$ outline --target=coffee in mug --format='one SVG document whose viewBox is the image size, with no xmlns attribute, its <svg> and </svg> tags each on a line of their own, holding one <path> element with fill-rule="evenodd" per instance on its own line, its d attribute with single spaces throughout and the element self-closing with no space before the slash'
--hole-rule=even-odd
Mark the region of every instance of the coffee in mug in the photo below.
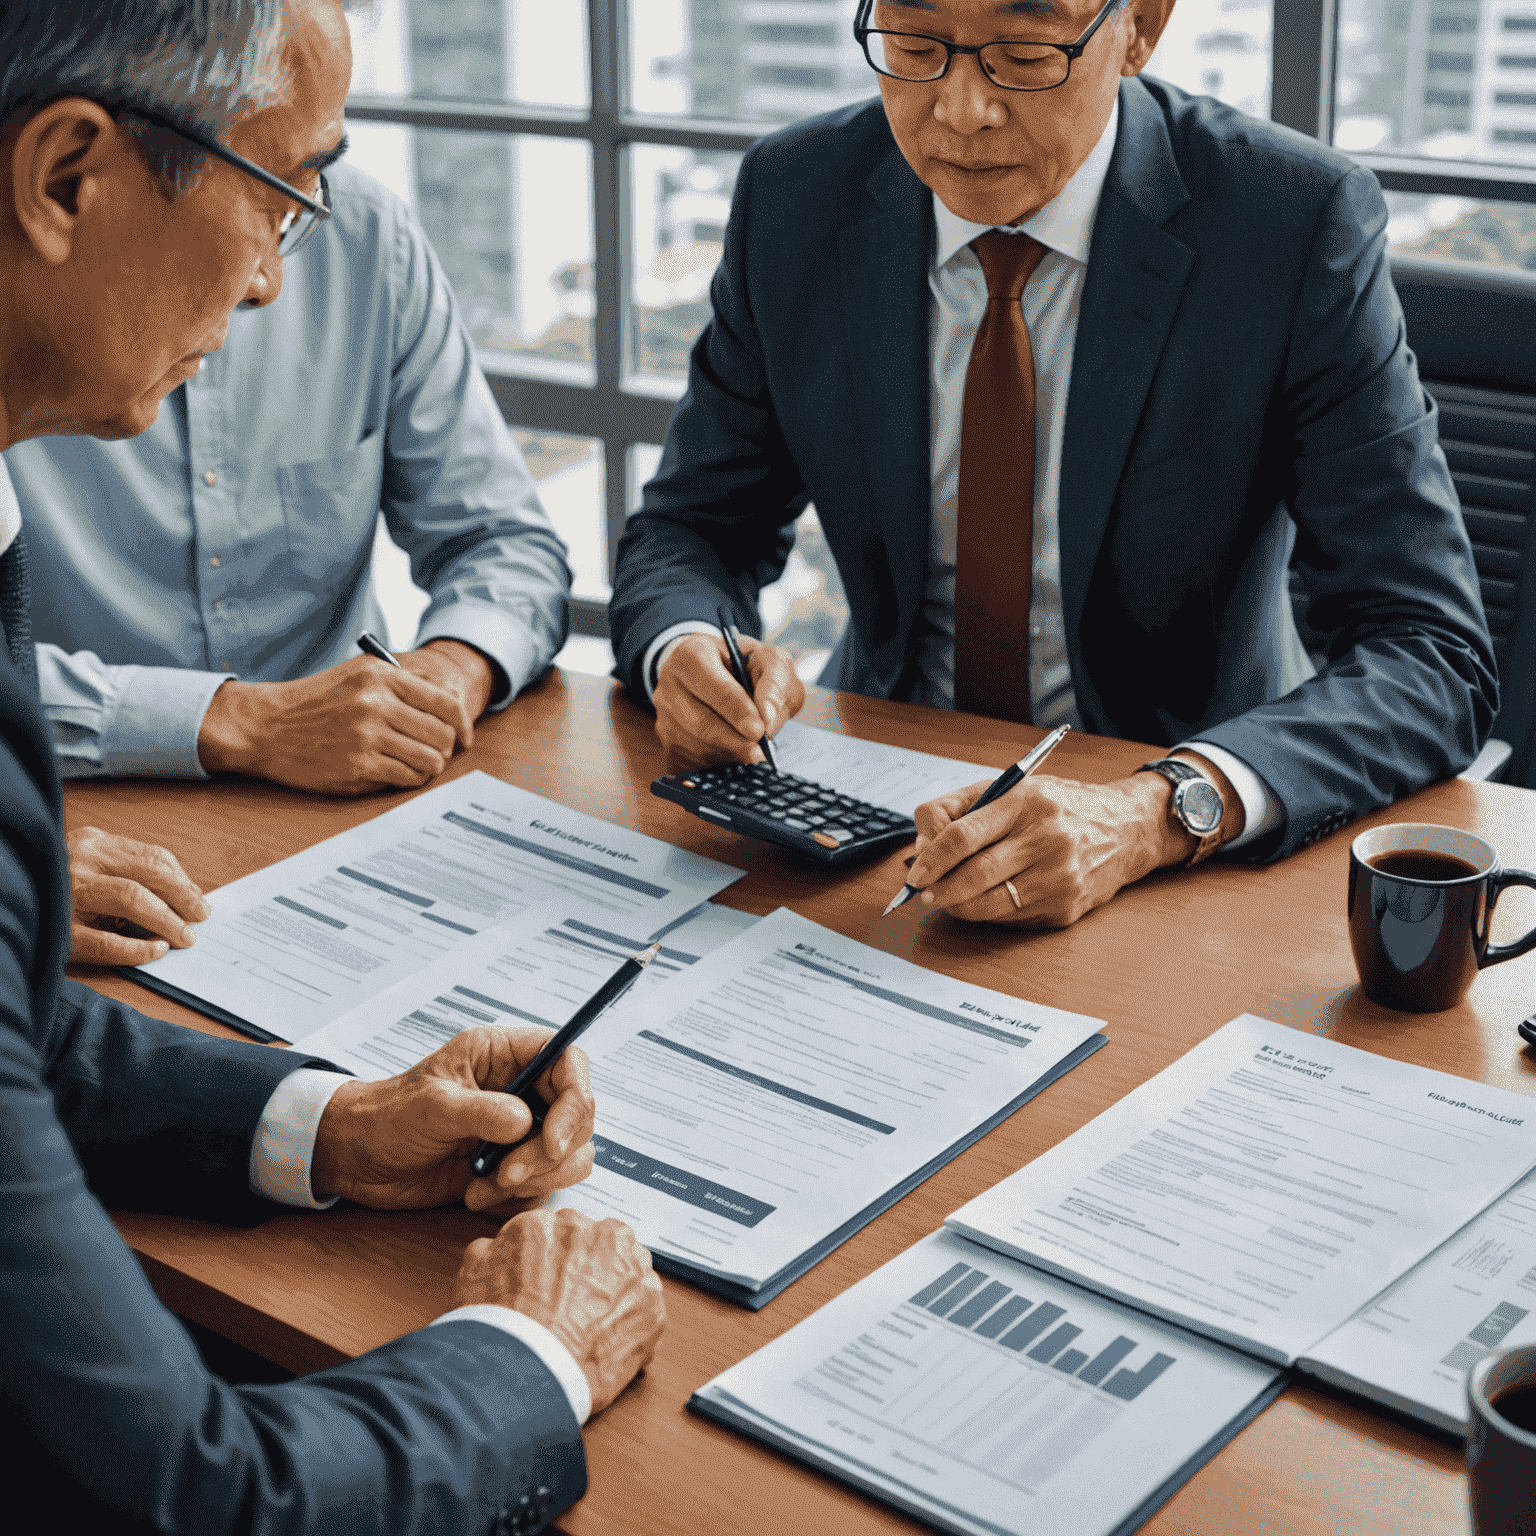
<svg viewBox="0 0 1536 1536">
<path fill-rule="evenodd" d="M 1473 1366 L 1468 1377 L 1468 1434 L 1466 1451 L 1472 1523 L 1475 1536 L 1529 1536 L 1536 1528 L 1536 1345 L 1493 1352 Z"/>
<path fill-rule="evenodd" d="M 1374 1002 L 1402 1011 L 1429 1012 L 1451 1008 L 1465 996 L 1479 970 L 1536 949 L 1536 928 L 1512 944 L 1493 944 L 1489 938 L 1492 916 L 1499 894 L 1511 884 L 1536 888 L 1536 875 L 1520 870 L 1503 870 L 1495 849 L 1484 840 L 1458 829 L 1430 824 L 1399 823 L 1360 833 L 1351 845 L 1348 908 L 1351 944 L 1363 990 Z"/>
</svg>

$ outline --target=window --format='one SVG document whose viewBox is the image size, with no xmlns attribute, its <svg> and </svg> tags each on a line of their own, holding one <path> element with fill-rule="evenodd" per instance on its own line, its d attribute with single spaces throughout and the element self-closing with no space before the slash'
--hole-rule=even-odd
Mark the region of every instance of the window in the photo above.
<svg viewBox="0 0 1536 1536">
<path fill-rule="evenodd" d="M 1536 266 L 1536 206 L 1531 202 L 1536 175 L 1536 0 L 1340 0 L 1333 109 L 1333 143 L 1370 163 L 1387 189 L 1390 243 L 1395 252 L 1516 268 Z M 1488 166 L 1496 178 L 1493 188 L 1475 186 L 1476 167 Z"/>
</svg>

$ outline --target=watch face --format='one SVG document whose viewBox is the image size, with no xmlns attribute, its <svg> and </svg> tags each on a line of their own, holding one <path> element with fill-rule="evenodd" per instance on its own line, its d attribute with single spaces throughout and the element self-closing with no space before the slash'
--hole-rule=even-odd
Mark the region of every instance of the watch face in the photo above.
<svg viewBox="0 0 1536 1536">
<path fill-rule="evenodd" d="M 1216 830 L 1222 820 L 1223 804 L 1220 793 L 1212 783 L 1203 777 L 1184 782 L 1177 788 L 1176 801 L 1179 817 L 1186 828 L 1195 835 L 1202 837 Z"/>
</svg>

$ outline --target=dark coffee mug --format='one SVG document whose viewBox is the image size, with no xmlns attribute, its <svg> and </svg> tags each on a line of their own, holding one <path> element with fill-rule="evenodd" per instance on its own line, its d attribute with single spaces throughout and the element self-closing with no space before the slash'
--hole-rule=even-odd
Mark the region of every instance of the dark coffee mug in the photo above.
<svg viewBox="0 0 1536 1536">
<path fill-rule="evenodd" d="M 1465 996 L 1479 970 L 1536 949 L 1536 927 L 1512 944 L 1494 944 L 1488 939 L 1497 896 L 1511 884 L 1536 888 L 1536 875 L 1520 870 L 1504 870 L 1493 847 L 1481 838 L 1454 828 L 1430 824 L 1392 824 L 1359 834 L 1351 844 L 1348 907 L 1351 943 L 1363 991 L 1372 1001 L 1401 1011 L 1430 1012 L 1451 1008 Z"/>
<path fill-rule="evenodd" d="M 1529 1536 L 1536 1528 L 1536 1433 L 1531 1428 L 1536 1401 L 1536 1346 L 1523 1346 L 1491 1353 L 1472 1367 L 1468 1377 L 1469 1424 L 1466 1451 L 1472 1524 L 1475 1536 Z"/>
</svg>

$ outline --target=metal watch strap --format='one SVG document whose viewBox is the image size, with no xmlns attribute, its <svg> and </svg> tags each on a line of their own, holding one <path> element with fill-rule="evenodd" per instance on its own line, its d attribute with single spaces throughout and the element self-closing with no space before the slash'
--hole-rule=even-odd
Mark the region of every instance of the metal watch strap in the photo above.
<svg viewBox="0 0 1536 1536">
<path fill-rule="evenodd" d="M 1208 783 L 1213 782 L 1192 765 L 1175 758 L 1162 758 L 1141 765 L 1135 772 L 1151 771 L 1163 777 L 1177 790 L 1181 783 L 1195 779 L 1203 779 Z M 1182 867 L 1192 867 L 1211 855 L 1221 846 L 1220 824 L 1210 832 L 1203 835 L 1188 827 L 1179 815 L 1176 800 L 1170 803 L 1169 813 L 1187 833 L 1198 838 L 1196 848 Z"/>
</svg>

